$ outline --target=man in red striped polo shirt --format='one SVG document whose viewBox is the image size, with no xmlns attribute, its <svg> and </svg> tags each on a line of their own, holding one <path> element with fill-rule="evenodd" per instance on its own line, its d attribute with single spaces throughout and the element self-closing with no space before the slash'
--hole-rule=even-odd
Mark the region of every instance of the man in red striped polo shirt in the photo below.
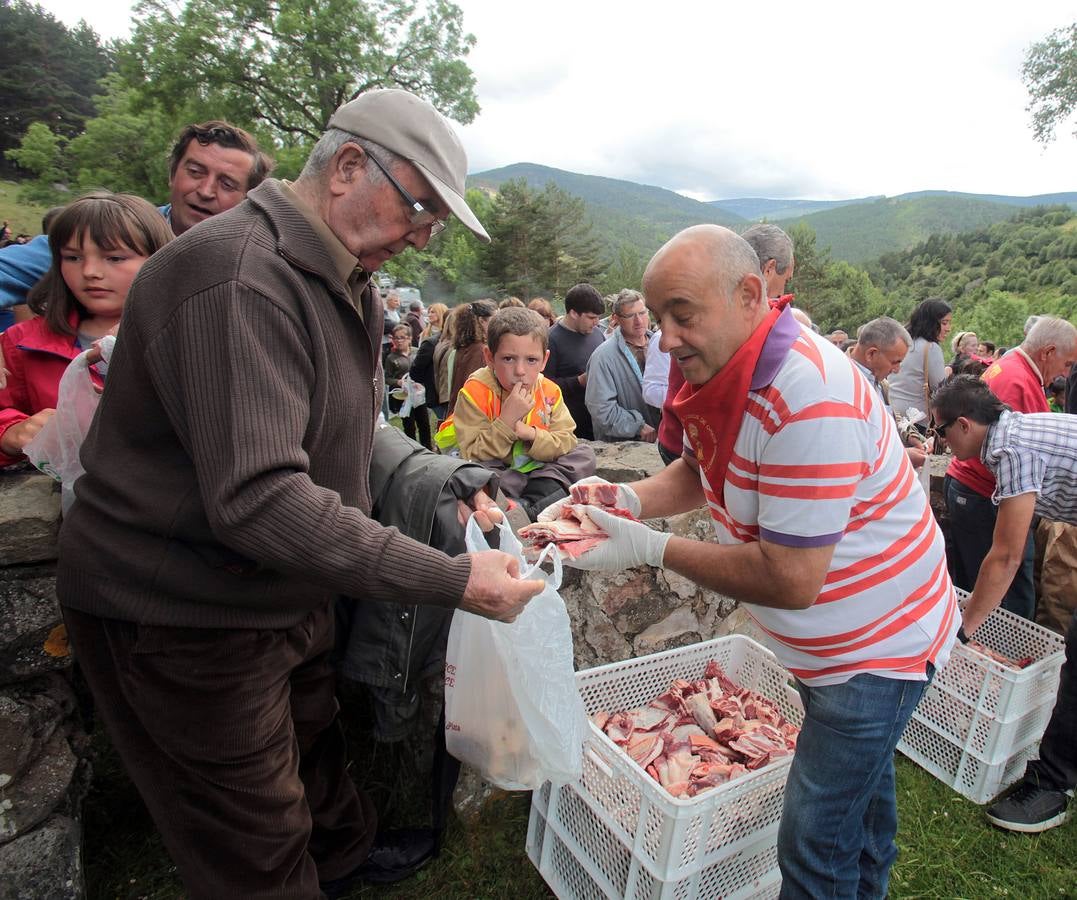
<svg viewBox="0 0 1077 900">
<path fill-rule="evenodd" d="M 795 676 L 807 712 L 789 777 L 779 840 L 784 897 L 884 897 L 897 850 L 893 750 L 936 667 L 945 664 L 960 621 L 946 565 L 943 539 L 886 407 L 864 375 L 834 346 L 797 323 L 788 307 L 771 308 L 756 255 L 744 240 L 727 229 L 709 225 L 686 229 L 665 245 L 651 261 L 643 281 L 647 305 L 661 324 L 663 349 L 675 359 L 687 382 L 673 405 L 685 428 L 685 455 L 651 478 L 620 489 L 622 504 L 646 518 L 668 516 L 706 505 L 714 521 L 718 544 L 660 534 L 640 524 L 595 511 L 594 517 L 612 538 L 569 564 L 585 568 L 614 569 L 643 564 L 668 567 L 704 586 L 740 600 L 770 638 L 772 649 Z"/>
</svg>

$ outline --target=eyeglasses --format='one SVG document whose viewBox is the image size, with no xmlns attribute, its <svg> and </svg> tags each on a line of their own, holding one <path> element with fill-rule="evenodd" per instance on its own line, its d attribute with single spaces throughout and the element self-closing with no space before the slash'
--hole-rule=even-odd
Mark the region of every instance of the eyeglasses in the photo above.
<svg viewBox="0 0 1077 900">
<path fill-rule="evenodd" d="M 937 424 L 930 429 L 929 433 L 937 439 L 945 440 L 946 432 L 957 420 L 956 418 L 944 423 Z"/>
<path fill-rule="evenodd" d="M 410 194 L 379 160 L 373 154 L 367 153 L 368 158 L 376 165 L 395 188 L 410 208 L 409 221 L 418 228 L 429 227 L 431 237 L 443 231 L 446 226 L 445 221 L 439 219 Z"/>
</svg>

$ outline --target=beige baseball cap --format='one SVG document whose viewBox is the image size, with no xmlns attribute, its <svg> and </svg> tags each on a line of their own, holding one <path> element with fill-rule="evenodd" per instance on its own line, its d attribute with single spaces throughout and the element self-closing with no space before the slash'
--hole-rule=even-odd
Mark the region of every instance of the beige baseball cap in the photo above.
<svg viewBox="0 0 1077 900">
<path fill-rule="evenodd" d="M 466 155 L 461 143 L 448 121 L 431 104 L 409 92 L 397 89 L 379 89 L 369 91 L 339 107 L 329 120 L 329 126 L 371 141 L 391 151 L 415 165 L 455 216 L 483 242 L 490 243 L 490 237 L 464 199 L 467 164 Z"/>
</svg>

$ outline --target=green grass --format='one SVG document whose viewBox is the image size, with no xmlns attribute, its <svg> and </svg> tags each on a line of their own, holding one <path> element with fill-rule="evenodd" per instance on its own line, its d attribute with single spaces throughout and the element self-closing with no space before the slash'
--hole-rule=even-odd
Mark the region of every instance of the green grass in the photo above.
<svg viewBox="0 0 1077 900">
<path fill-rule="evenodd" d="M 891 900 L 1012 897 L 1033 900 L 1077 897 L 1077 820 L 1038 836 L 1013 835 L 988 826 L 981 810 L 899 755 L 897 759 L 901 854 L 892 874 Z M 97 734 L 94 784 L 84 806 L 84 859 L 90 900 L 147 898 L 151 900 L 171 900 L 182 896 L 182 888 L 144 807 L 104 736 Z M 497 793 L 489 802 L 478 820 L 468 825 L 452 821 L 441 856 L 413 878 L 394 888 L 359 888 L 352 897 L 407 898 L 426 895 L 463 900 L 511 898 L 518 900 L 549 897 L 550 893 L 524 853 L 530 794 Z M 352 777 L 371 794 L 388 827 L 427 823 L 428 783 L 419 773 L 406 745 L 380 745 L 366 738 L 369 715 L 360 701 L 346 700 L 344 722 L 353 751 Z"/>
<path fill-rule="evenodd" d="M 23 204 L 18 201 L 19 186 L 17 182 L 0 179 L 0 222 L 7 219 L 14 234 L 26 233 L 32 236 L 41 233 L 41 218 L 47 207 L 31 204 Z"/>
</svg>

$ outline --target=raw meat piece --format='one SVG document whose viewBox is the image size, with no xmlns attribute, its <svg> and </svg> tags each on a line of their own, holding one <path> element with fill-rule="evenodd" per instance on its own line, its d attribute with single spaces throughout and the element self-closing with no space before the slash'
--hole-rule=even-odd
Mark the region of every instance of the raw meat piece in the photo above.
<svg viewBox="0 0 1077 900">
<path fill-rule="evenodd" d="M 695 693 L 686 698 L 686 703 L 697 724 L 708 734 L 713 734 L 718 723 L 707 697 L 705 693 Z"/>
<path fill-rule="evenodd" d="M 1002 654 L 995 651 L 979 642 L 970 640 L 965 646 L 970 649 L 982 654 L 1008 668 L 1018 670 L 1025 668 L 1035 661 L 1033 657 L 1029 656 L 1018 659 L 1012 659 Z"/>
<path fill-rule="evenodd" d="M 640 731 L 652 731 L 664 725 L 672 716 L 671 711 L 652 707 L 645 707 L 627 713 L 633 722 L 634 728 Z"/>
<path fill-rule="evenodd" d="M 596 484 L 583 484 L 573 485 L 571 489 L 571 495 L 574 503 L 606 507 L 613 507 L 617 506 L 618 494 L 617 485 L 598 483 Z"/>
<path fill-rule="evenodd" d="M 574 559 L 596 546 L 608 537 L 587 514 L 584 506 L 567 504 L 562 508 L 560 518 L 549 521 L 531 523 L 519 529 L 519 537 L 523 540 L 525 554 L 533 559 L 549 544 L 555 544 L 562 555 Z M 609 508 L 607 512 L 638 521 L 628 510 Z"/>
<path fill-rule="evenodd" d="M 661 734 L 654 734 L 645 732 L 641 734 L 633 734 L 627 745 L 627 752 L 640 766 L 645 768 L 662 754 L 664 746 Z"/>
</svg>

